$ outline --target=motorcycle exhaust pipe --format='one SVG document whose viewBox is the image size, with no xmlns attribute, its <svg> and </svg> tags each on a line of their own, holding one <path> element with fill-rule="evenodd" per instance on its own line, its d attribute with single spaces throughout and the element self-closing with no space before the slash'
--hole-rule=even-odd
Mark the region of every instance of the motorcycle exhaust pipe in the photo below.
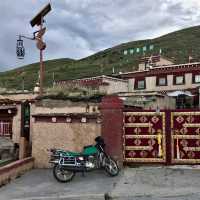
<svg viewBox="0 0 200 200">
<path fill-rule="evenodd" d="M 61 167 L 65 170 L 76 172 L 80 172 L 87 171 L 87 168 L 83 166 L 78 167 L 76 166 L 63 166 Z"/>
</svg>

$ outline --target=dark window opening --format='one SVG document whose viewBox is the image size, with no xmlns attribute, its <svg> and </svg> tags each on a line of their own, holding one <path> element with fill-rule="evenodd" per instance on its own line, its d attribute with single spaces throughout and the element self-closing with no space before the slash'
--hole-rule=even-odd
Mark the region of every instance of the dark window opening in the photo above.
<svg viewBox="0 0 200 200">
<path fill-rule="evenodd" d="M 193 74 L 193 83 L 200 83 L 200 74 Z"/>
<path fill-rule="evenodd" d="M 145 89 L 146 87 L 145 80 L 136 80 L 135 83 L 135 89 Z"/>
<path fill-rule="evenodd" d="M 167 77 L 157 77 L 157 86 L 167 86 Z"/>
</svg>

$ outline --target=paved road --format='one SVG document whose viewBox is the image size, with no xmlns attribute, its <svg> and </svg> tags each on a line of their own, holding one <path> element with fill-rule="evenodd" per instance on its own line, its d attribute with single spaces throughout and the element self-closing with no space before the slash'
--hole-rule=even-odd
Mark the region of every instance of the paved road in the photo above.
<svg viewBox="0 0 200 200">
<path fill-rule="evenodd" d="M 16 179 L 9 184 L 0 188 L 0 200 L 9 200 L 13 199 L 17 200 L 21 199 L 25 200 L 40 199 L 40 200 L 45 199 L 45 200 L 68 199 L 72 200 L 74 199 L 78 200 L 81 195 L 81 200 L 90 199 L 96 199 L 100 200 L 105 199 L 104 196 L 105 193 L 111 190 L 118 180 L 120 176 L 112 178 L 107 176 L 103 171 L 97 171 L 91 172 L 86 174 L 86 177 L 82 177 L 81 173 L 77 173 L 73 180 L 68 183 L 60 183 L 55 180 L 52 174 L 52 171 L 48 169 L 38 170 L 40 169 L 35 169 L 25 174 L 21 177 Z"/>
<path fill-rule="evenodd" d="M 140 167 L 138 168 L 126 168 L 118 177 L 110 178 L 102 171 L 98 171 L 87 173 L 86 177 L 82 177 L 80 173 L 76 175 L 72 182 L 66 183 L 59 183 L 54 179 L 50 170 L 32 170 L 21 177 L 13 181 L 9 184 L 0 188 L 0 200 L 55 200 L 59 199 L 72 200 L 100 200 L 105 199 L 104 196 L 107 192 L 111 199 L 120 200 L 176 200 L 196 200 L 200 199 L 200 169 L 187 169 L 160 167 Z"/>
<path fill-rule="evenodd" d="M 138 168 L 127 168 L 117 184 L 110 193 L 113 199 L 142 200 L 156 200 L 160 199 L 165 200 L 187 200 L 185 199 L 191 200 L 195 200 L 200 199 L 200 169 L 187 169 L 179 168 L 157 167 L 142 167 Z"/>
</svg>

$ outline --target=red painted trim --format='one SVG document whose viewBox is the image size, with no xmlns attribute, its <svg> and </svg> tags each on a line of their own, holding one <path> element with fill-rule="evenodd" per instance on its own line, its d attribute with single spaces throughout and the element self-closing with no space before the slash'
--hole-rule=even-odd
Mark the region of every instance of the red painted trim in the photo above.
<svg viewBox="0 0 200 200">
<path fill-rule="evenodd" d="M 103 85 L 109 85 L 109 83 L 105 82 L 103 82 L 103 78 L 105 77 L 98 77 L 92 78 L 93 77 L 86 79 L 82 79 L 68 80 L 56 81 L 56 84 L 61 85 L 66 84 L 64 85 L 69 84 L 69 85 L 73 84 L 87 87 L 97 87 Z"/>
<path fill-rule="evenodd" d="M 191 64 L 191 65 L 170 67 L 163 66 L 163 68 L 160 67 L 160 68 L 151 69 L 147 71 L 136 72 L 124 74 L 117 75 L 117 77 L 123 78 L 126 79 L 134 78 L 139 77 L 144 77 L 155 76 L 160 75 L 158 76 L 169 75 L 177 75 L 185 73 L 195 73 L 199 72 L 200 68 L 200 64 Z"/>
<path fill-rule="evenodd" d="M 28 163 L 34 162 L 34 158 L 33 157 L 29 157 L 22 160 L 19 160 L 14 162 L 2 167 L 0 167 L 0 175 L 9 171 L 16 168 Z"/>
<path fill-rule="evenodd" d="M 106 96 L 102 98 L 102 101 L 99 107 L 101 110 L 104 109 L 121 109 L 125 106 L 123 104 L 123 100 L 121 100 L 118 96 Z"/>
</svg>

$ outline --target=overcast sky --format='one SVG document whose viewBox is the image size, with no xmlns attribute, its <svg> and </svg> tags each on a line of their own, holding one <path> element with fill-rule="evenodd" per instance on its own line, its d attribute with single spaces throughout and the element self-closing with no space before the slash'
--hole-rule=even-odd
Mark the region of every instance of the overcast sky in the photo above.
<svg viewBox="0 0 200 200">
<path fill-rule="evenodd" d="M 135 40 L 152 38 L 183 28 L 200 24 L 200 0 L 52 0 L 52 11 L 46 17 L 46 23 L 47 31 L 44 38 L 47 44 L 44 59 L 50 59 L 61 58 L 65 57 L 78 59 L 87 56 L 104 49 L 126 42 Z M 17 35 L 22 34 L 29 36 L 38 28 L 33 29 L 30 25 L 29 22 L 36 13 L 50 1 L 46 0 L 0 0 L 0 22 L 1 26 L 0 39 L 0 71 L 3 71 L 39 61 L 39 52 L 36 48 L 34 41 L 25 40 L 24 43 L 26 50 L 26 55 L 24 60 L 18 60 L 16 57 L 16 45 Z"/>
</svg>

